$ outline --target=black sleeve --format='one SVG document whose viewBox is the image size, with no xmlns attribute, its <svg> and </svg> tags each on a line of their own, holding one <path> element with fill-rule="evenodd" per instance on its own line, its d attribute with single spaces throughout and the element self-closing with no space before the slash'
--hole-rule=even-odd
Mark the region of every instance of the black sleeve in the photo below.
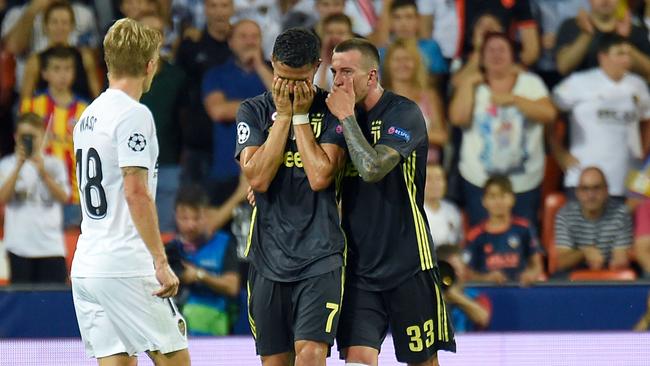
<svg viewBox="0 0 650 366">
<path fill-rule="evenodd" d="M 629 40 L 633 46 L 643 53 L 646 56 L 650 55 L 650 42 L 648 38 L 648 32 L 645 28 L 633 25 L 630 35 Z"/>
<path fill-rule="evenodd" d="M 266 137 L 263 131 L 260 127 L 263 122 L 260 117 L 259 108 L 256 108 L 257 104 L 250 100 L 246 100 L 240 106 L 236 118 L 237 123 L 236 130 L 236 146 L 235 157 L 238 161 L 241 151 L 245 148 L 251 146 L 260 146 L 265 142 Z"/>
<path fill-rule="evenodd" d="M 564 21 L 561 25 L 557 33 L 557 37 L 555 53 L 559 52 L 563 47 L 574 42 L 578 37 L 580 33 L 580 30 L 574 18 L 571 18 Z"/>
<path fill-rule="evenodd" d="M 425 121 L 421 111 L 417 105 L 410 101 L 401 101 L 387 111 L 383 116 L 382 131 L 380 138 L 377 144 L 388 146 L 399 152 L 403 158 L 407 158 L 418 145 L 427 139 L 427 134 Z"/>
<path fill-rule="evenodd" d="M 322 131 L 318 141 L 321 144 L 335 144 L 341 147 L 341 148 L 346 149 L 346 144 L 345 139 L 343 134 L 343 130 L 341 125 L 337 118 L 330 113 L 327 113 L 323 121 Z"/>
<path fill-rule="evenodd" d="M 231 235 L 225 252 L 223 260 L 222 273 L 232 272 L 239 273 L 239 260 L 237 254 L 237 242 L 233 236 Z"/>
</svg>

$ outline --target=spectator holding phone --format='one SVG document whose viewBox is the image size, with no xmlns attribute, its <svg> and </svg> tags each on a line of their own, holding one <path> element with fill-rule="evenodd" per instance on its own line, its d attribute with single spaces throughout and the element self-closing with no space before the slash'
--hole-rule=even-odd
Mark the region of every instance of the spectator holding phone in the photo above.
<svg viewBox="0 0 650 366">
<path fill-rule="evenodd" d="M 67 276 L 65 261 L 63 226 L 63 204 L 69 199 L 70 193 L 66 168 L 62 161 L 52 156 L 43 154 L 43 141 L 45 130 L 42 118 L 32 112 L 20 116 L 17 122 L 15 153 L 0 160 L 0 203 L 5 204 L 4 241 L 9 257 L 11 272 L 10 280 L 12 284 L 25 283 L 65 283 Z"/>
</svg>

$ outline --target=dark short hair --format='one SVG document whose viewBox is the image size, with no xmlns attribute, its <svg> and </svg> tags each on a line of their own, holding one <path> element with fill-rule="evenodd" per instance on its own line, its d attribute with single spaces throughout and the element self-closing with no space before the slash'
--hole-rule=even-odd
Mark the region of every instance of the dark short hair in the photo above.
<svg viewBox="0 0 650 366">
<path fill-rule="evenodd" d="M 362 55 L 364 61 L 372 63 L 378 67 L 380 64 L 379 51 L 372 43 L 365 39 L 361 38 L 354 38 L 347 40 L 340 43 L 334 48 L 334 53 L 340 53 L 355 50 L 359 51 Z"/>
<path fill-rule="evenodd" d="M 22 124 L 26 124 L 39 129 L 45 129 L 44 119 L 40 116 L 31 112 L 30 112 L 19 115 L 16 122 L 16 127 Z"/>
<path fill-rule="evenodd" d="M 338 13 L 334 14 L 331 14 L 324 18 L 322 23 L 323 27 L 323 28 L 333 23 L 343 23 L 347 25 L 349 28 L 351 32 L 352 30 L 352 22 L 350 18 L 346 15 L 342 13 Z"/>
<path fill-rule="evenodd" d="M 70 14 L 72 25 L 75 25 L 76 23 L 74 11 L 71 5 L 68 1 L 54 1 L 45 9 L 43 19 L 43 23 L 47 23 L 53 11 L 61 9 L 66 10 Z"/>
<path fill-rule="evenodd" d="M 437 247 L 436 250 L 436 256 L 439 261 L 448 261 L 452 256 L 457 255 L 462 255 L 462 250 L 459 245 L 445 244 Z"/>
<path fill-rule="evenodd" d="M 275 41 L 272 53 L 273 60 L 280 62 L 292 68 L 299 68 L 308 65 L 313 65 L 319 62 L 320 54 L 320 40 L 313 32 L 305 28 L 299 27 L 288 29 L 280 34 Z"/>
<path fill-rule="evenodd" d="M 76 53 L 74 47 L 66 46 L 55 46 L 49 48 L 43 52 L 42 58 L 43 62 L 42 69 L 46 69 L 48 66 L 50 61 L 54 59 L 60 59 L 58 60 L 66 59 L 70 59 L 76 62 Z"/>
<path fill-rule="evenodd" d="M 615 33 L 602 33 L 597 39 L 597 49 L 598 53 L 605 53 L 609 52 L 612 47 L 617 46 L 624 44 L 628 44 L 629 43 L 627 39 L 620 35 Z"/>
<path fill-rule="evenodd" d="M 417 13 L 417 5 L 415 1 L 416 0 L 394 0 L 391 4 L 390 8 L 390 12 L 392 13 L 401 8 L 406 7 L 414 7 Z"/>
<path fill-rule="evenodd" d="M 507 176 L 503 175 L 494 175 L 489 177 L 484 185 L 483 190 L 484 194 L 491 186 L 496 186 L 500 188 L 504 192 L 514 194 L 511 181 Z"/>
<path fill-rule="evenodd" d="M 178 189 L 175 202 L 175 207 L 186 206 L 198 209 L 198 208 L 207 207 L 209 204 L 209 198 L 207 194 L 204 190 L 200 185 L 192 184 L 189 184 L 182 186 Z"/>
</svg>

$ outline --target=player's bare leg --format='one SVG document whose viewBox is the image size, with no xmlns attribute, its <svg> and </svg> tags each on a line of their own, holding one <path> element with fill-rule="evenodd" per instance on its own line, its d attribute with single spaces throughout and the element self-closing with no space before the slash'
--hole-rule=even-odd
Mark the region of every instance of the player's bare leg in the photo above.
<svg viewBox="0 0 650 366">
<path fill-rule="evenodd" d="M 379 351 L 371 347 L 359 346 L 353 346 L 343 350 L 345 357 L 346 363 L 358 364 L 370 366 L 378 366 L 378 357 Z"/>
<path fill-rule="evenodd" d="M 266 356 L 261 356 L 262 364 L 264 366 L 292 366 L 294 365 L 293 361 L 295 356 L 294 357 L 294 353 L 287 352 L 283 353 Z"/>
<path fill-rule="evenodd" d="M 409 363 L 408 366 L 439 366 L 437 355 L 435 355 L 426 361 L 421 363 Z"/>
<path fill-rule="evenodd" d="M 303 341 L 305 340 L 295 342 L 295 349 L 296 351 L 295 366 L 325 366 L 329 346 L 325 343 L 312 341 Z"/>
<path fill-rule="evenodd" d="M 137 366 L 137 357 L 133 356 L 129 356 L 125 353 L 99 358 L 97 360 L 99 366 Z"/>
<path fill-rule="evenodd" d="M 188 349 L 181 350 L 164 354 L 157 351 L 148 351 L 147 354 L 152 360 L 156 366 L 191 366 L 190 357 Z"/>
</svg>

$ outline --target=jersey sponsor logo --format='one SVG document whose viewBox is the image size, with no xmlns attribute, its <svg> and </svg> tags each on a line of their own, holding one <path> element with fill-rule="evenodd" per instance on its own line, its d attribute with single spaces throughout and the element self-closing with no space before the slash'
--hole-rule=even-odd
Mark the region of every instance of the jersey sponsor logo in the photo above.
<svg viewBox="0 0 650 366">
<path fill-rule="evenodd" d="M 371 123 L 371 133 L 373 137 L 373 145 L 377 143 L 380 140 L 381 136 L 381 131 L 382 121 L 380 120 L 376 120 Z"/>
<path fill-rule="evenodd" d="M 249 125 L 245 122 L 239 122 L 237 126 L 237 135 L 238 143 L 240 144 L 244 144 L 249 139 L 250 135 L 250 129 Z"/>
<path fill-rule="evenodd" d="M 406 142 L 410 141 L 411 137 L 410 133 L 402 128 L 391 126 L 387 131 L 389 135 L 393 135 L 397 137 L 406 141 Z"/>
<path fill-rule="evenodd" d="M 144 150 L 147 144 L 145 137 L 142 134 L 138 133 L 133 133 L 130 137 L 128 141 L 128 145 L 131 150 L 135 152 L 140 152 Z"/>
<path fill-rule="evenodd" d="M 512 268 L 518 268 L 520 261 L 520 257 L 518 253 L 498 253 L 486 257 L 486 267 L 489 271 L 505 269 Z"/>
</svg>

